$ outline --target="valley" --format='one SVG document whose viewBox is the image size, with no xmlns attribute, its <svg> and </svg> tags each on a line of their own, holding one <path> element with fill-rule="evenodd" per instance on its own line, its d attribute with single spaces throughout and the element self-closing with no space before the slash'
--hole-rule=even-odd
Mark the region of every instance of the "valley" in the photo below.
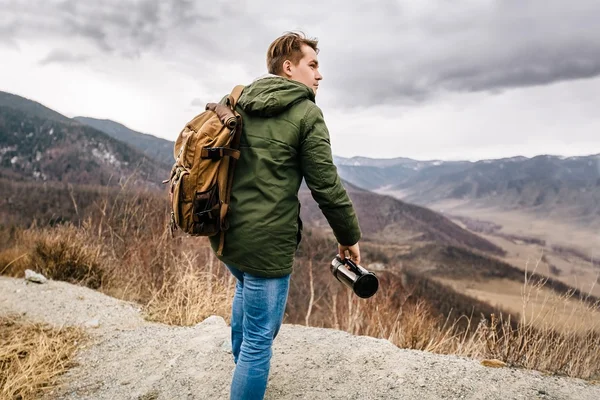
<svg viewBox="0 0 600 400">
<path fill-rule="evenodd" d="M 600 231 L 574 224 L 569 224 L 558 219 L 545 219 L 520 211 L 504 211 L 487 208 L 477 208 L 465 206 L 450 208 L 447 203 L 437 205 L 456 223 L 478 234 L 506 251 L 504 259 L 514 266 L 531 271 L 535 268 L 537 272 L 553 278 L 596 296 L 600 296 Z M 498 229 L 473 229 L 473 224 L 464 223 L 467 221 L 485 222 L 495 225 Z"/>
</svg>

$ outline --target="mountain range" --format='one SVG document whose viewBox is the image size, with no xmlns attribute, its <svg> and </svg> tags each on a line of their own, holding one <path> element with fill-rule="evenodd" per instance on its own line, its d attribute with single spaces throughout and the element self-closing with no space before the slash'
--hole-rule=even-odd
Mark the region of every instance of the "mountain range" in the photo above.
<svg viewBox="0 0 600 400">
<path fill-rule="evenodd" d="M 364 157 L 333 157 L 342 179 L 356 187 L 391 195 L 410 203 L 428 206 L 447 200 L 462 200 L 476 202 L 480 206 L 498 207 L 507 210 L 521 209 L 543 216 L 556 216 L 570 222 L 589 223 L 600 219 L 600 154 L 580 157 L 566 157 L 543 155 L 530 158 L 519 156 L 492 160 L 468 161 L 416 160 L 404 157 L 388 159 L 376 159 Z M 76 117 L 77 121 L 89 125 L 131 145 L 150 157 L 169 165 L 173 159 L 172 150 L 173 142 L 137 132 L 113 121 Z"/>
<path fill-rule="evenodd" d="M 168 168 L 148 157 L 141 151 L 108 135 L 102 131 L 68 118 L 36 102 L 4 92 L 0 92 L 0 177 L 18 181 L 60 181 L 79 184 L 119 185 L 126 180 L 131 184 L 158 187 L 162 179 L 168 175 Z"/>
<path fill-rule="evenodd" d="M 469 161 L 416 160 L 404 157 L 388 159 L 333 157 L 341 178 L 356 187 L 391 195 L 410 203 L 431 206 L 447 200 L 471 201 L 483 206 L 532 211 L 538 214 L 558 216 L 571 221 L 587 222 L 600 219 L 600 154 L 577 157 L 564 157 L 545 155 L 529 158 L 520 156 L 493 160 Z M 111 180 L 115 182 L 137 171 L 154 185 L 165 177 L 173 160 L 173 142 L 168 140 L 135 131 L 117 122 L 84 117 L 68 118 L 36 102 L 8 93 L 0 92 L 0 176 L 6 176 L 33 179 L 68 180 L 74 183 L 105 183 Z"/>
<path fill-rule="evenodd" d="M 366 189 L 392 194 L 409 202 L 429 206 L 448 200 L 459 200 L 475 203 L 480 207 L 495 207 L 505 210 L 522 210 L 542 216 L 555 216 L 571 222 L 588 223 L 592 220 L 600 220 L 600 154 L 586 156 L 570 157 L 543 155 L 530 158 L 518 157 L 473 162 L 465 161 L 420 161 L 405 159 L 378 160 L 361 157 L 349 158 L 336 158 L 340 176 L 344 179 Z"/>
</svg>

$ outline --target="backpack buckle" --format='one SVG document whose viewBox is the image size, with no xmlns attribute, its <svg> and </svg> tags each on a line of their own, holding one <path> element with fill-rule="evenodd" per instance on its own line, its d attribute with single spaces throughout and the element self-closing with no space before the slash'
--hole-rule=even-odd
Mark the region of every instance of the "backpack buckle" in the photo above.
<svg viewBox="0 0 600 400">
<path fill-rule="evenodd" d="M 202 149 L 202 152 L 201 157 L 204 159 L 209 159 L 215 161 L 219 160 L 223 158 L 223 149 L 219 147 L 213 148 L 206 147 Z"/>
</svg>

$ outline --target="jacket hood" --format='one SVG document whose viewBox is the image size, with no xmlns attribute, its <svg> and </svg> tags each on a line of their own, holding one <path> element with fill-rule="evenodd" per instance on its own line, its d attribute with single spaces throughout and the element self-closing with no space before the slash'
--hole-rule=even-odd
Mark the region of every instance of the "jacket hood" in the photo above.
<svg viewBox="0 0 600 400">
<path fill-rule="evenodd" d="M 245 112 L 263 117 L 269 117 L 277 115 L 281 113 L 293 105 L 305 99 L 315 102 L 315 95 L 312 89 L 301 83 L 282 77 L 271 75 L 266 77 L 257 79 L 245 88 L 238 102 L 238 104 Z"/>
</svg>

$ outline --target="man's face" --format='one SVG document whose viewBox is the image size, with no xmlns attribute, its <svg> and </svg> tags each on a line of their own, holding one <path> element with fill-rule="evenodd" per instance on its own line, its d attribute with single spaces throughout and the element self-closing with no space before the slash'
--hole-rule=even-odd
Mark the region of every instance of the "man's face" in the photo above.
<svg viewBox="0 0 600 400">
<path fill-rule="evenodd" d="M 319 67 L 317 55 L 314 49 L 307 45 L 303 45 L 302 50 L 303 56 L 296 66 L 291 61 L 287 60 L 284 63 L 284 74 L 290 79 L 303 83 L 310 88 L 316 93 L 319 85 L 319 81 L 323 79 L 323 78 L 318 69 Z"/>
</svg>

